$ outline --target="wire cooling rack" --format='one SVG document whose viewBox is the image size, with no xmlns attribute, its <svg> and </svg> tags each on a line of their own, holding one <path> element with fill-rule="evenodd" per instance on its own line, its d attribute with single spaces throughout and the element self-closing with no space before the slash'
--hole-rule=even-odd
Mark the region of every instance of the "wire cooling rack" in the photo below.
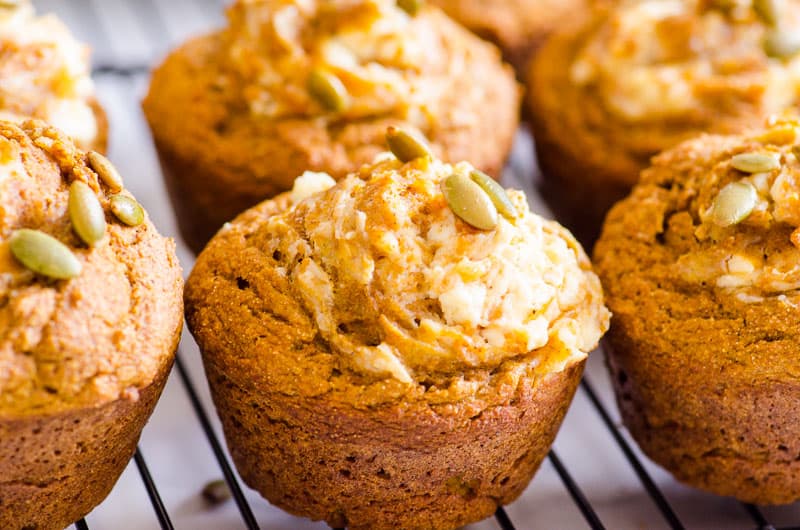
<svg viewBox="0 0 800 530">
<path fill-rule="evenodd" d="M 707 494 L 681 485 L 643 456 L 620 423 L 600 351 L 591 354 L 585 375 L 555 443 L 530 486 L 516 502 L 498 510 L 494 517 L 467 527 L 471 530 L 552 529 L 721 529 L 800 530 L 800 503 L 783 507 L 759 507 Z M 75 523 L 75 529 L 211 529 L 320 530 L 327 526 L 286 515 L 243 486 L 231 464 L 212 405 L 195 344 L 187 334 L 180 345 L 176 365 L 155 412 L 143 434 L 136 455 L 107 499 L 85 518 Z M 149 68 L 184 38 L 222 24 L 223 0 L 33 0 L 40 12 L 55 11 L 93 50 L 94 74 L 101 100 L 111 117 L 111 157 L 162 233 L 178 236 L 149 134 L 138 105 L 147 85 Z M 523 131 L 519 137 L 504 184 L 528 190 L 534 210 L 547 214 L 533 187 L 535 161 L 530 137 Z M 206 482 L 223 477 L 231 489 L 233 500 L 216 507 L 205 504 L 199 493 Z M 179 243 L 179 256 L 187 272 L 193 261 L 192 254 Z"/>
</svg>

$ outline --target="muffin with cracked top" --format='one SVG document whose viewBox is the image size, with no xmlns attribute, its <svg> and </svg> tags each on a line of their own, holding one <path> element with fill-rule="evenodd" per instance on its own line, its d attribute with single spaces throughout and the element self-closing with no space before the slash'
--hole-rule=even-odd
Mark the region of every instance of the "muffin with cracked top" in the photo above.
<svg viewBox="0 0 800 530">
<path fill-rule="evenodd" d="M 555 32 L 540 50 L 529 71 L 528 103 L 539 160 L 544 175 L 543 192 L 558 216 L 586 245 L 596 240 L 606 211 L 629 192 L 652 155 L 703 132 L 734 134 L 750 127 L 759 127 L 768 116 L 800 103 L 800 1 L 627 0 L 613 3 L 584 24 Z"/>
<path fill-rule="evenodd" d="M 800 500 L 800 424 L 796 421 L 800 389 L 798 310 L 800 299 L 800 120 L 776 119 L 767 129 L 736 136 L 702 136 L 658 155 L 630 196 L 611 209 L 595 251 L 595 262 L 614 316 L 606 344 L 619 404 L 625 423 L 644 452 L 681 480 L 696 487 L 751 503 L 778 504 Z"/>
<path fill-rule="evenodd" d="M 400 125 L 430 139 L 433 150 L 445 159 L 472 159 L 477 167 L 494 176 L 499 175 L 511 146 L 518 119 L 519 90 L 511 68 L 502 64 L 498 50 L 464 30 L 434 7 L 405 11 L 392 0 L 238 0 L 228 10 L 228 27 L 185 43 L 154 71 L 149 93 L 143 104 L 161 159 L 183 237 L 192 249 L 198 252 L 221 225 L 245 209 L 290 188 L 295 177 L 306 170 L 324 171 L 338 179 L 368 162 L 382 150 L 384 133 L 388 125 Z"/>
<path fill-rule="evenodd" d="M 28 0 L 0 3 L 0 120 L 20 122 L 32 118 L 44 120 L 68 134 L 80 148 L 104 152 L 107 145 L 108 126 L 105 114 L 95 96 L 94 86 L 90 77 L 89 48 L 76 41 L 64 24 L 53 15 L 37 16 Z"/>
<path fill-rule="evenodd" d="M 530 213 L 523 192 L 507 191 L 468 163 L 446 164 L 396 138 L 405 133 L 394 131 L 390 144 L 404 162 L 386 155 L 336 183 L 328 174 L 307 172 L 295 181 L 293 190 L 250 209 L 222 229 L 199 256 L 185 292 L 187 322 L 199 345 L 231 454 L 244 480 L 271 502 L 296 514 L 351 528 L 454 528 L 486 517 L 521 494 L 549 448 L 580 379 L 587 352 L 593 349 L 609 323 L 599 284 L 582 249 L 563 227 Z"/>
<path fill-rule="evenodd" d="M 124 188 L 117 172 L 103 156 L 81 152 L 66 135 L 37 120 L 19 125 L 0 121 L 0 358 L 0 528 L 64 528 L 84 516 L 107 495 L 132 456 L 141 431 L 156 403 L 171 367 L 182 324 L 181 271 L 174 252 L 174 242 L 159 235 L 138 204 Z"/>
</svg>

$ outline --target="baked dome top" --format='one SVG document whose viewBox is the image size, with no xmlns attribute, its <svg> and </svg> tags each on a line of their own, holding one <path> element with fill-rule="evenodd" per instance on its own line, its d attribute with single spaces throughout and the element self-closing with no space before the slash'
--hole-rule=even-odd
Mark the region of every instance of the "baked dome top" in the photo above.
<svg viewBox="0 0 800 530">
<path fill-rule="evenodd" d="M 569 68 L 572 82 L 586 90 L 594 92 L 603 106 L 615 119 L 634 124 L 661 122 L 700 126 L 708 125 L 719 131 L 724 127 L 711 122 L 725 119 L 724 115 L 756 112 L 765 117 L 796 103 L 800 89 L 800 2 L 690 0 L 626 0 L 606 11 L 583 37 L 580 47 Z"/>
<path fill-rule="evenodd" d="M 18 122 L 30 118 L 41 119 L 61 129 L 82 147 L 87 148 L 94 145 L 100 134 L 98 122 L 92 107 L 95 91 L 90 75 L 89 48 L 75 39 L 65 25 L 53 15 L 37 16 L 28 0 L 20 0 L 16 6 L 8 7 L 0 6 L 0 119 Z"/>
<path fill-rule="evenodd" d="M 121 397 L 134 399 L 171 360 L 174 345 L 181 328 L 181 270 L 174 252 L 174 241 L 160 236 L 146 217 L 136 226 L 129 226 L 110 213 L 115 198 L 131 199 L 130 194 L 100 178 L 84 152 L 78 149 L 66 135 L 38 120 L 17 125 L 0 121 L 0 313 L 0 416 L 11 417 L 43 414 L 69 409 L 98 405 Z M 53 279 L 23 266 L 13 246 L 20 229 L 35 230 L 55 238 L 77 259 L 79 271 L 72 270 L 72 279 Z M 104 235 L 90 247 L 77 235 L 70 219 L 71 185 L 77 182 L 98 200 L 106 221 Z"/>
<path fill-rule="evenodd" d="M 228 26 L 222 33 L 222 45 L 227 58 L 222 68 L 233 75 L 232 82 L 238 84 L 253 114 L 275 119 L 320 116 L 335 119 L 355 119 L 385 116 L 405 120 L 423 130 L 428 130 L 458 84 L 462 97 L 480 101 L 481 83 L 460 83 L 458 79 L 475 77 L 469 64 L 476 62 L 500 62 L 499 50 L 466 32 L 434 7 L 402 9 L 395 0 L 238 0 L 228 10 Z M 450 121 L 471 120 L 473 116 L 448 116 Z"/>
<path fill-rule="evenodd" d="M 721 296 L 731 296 L 744 303 L 761 302 L 769 298 L 789 303 L 789 297 L 794 299 L 800 287 L 800 172 L 800 121 L 793 118 L 772 118 L 766 128 L 739 135 L 704 135 L 684 143 L 656 157 L 651 168 L 643 172 L 641 180 L 628 199 L 619 204 L 609 215 L 605 232 L 598 246 L 598 256 L 609 261 L 601 266 L 619 271 L 626 268 L 613 264 L 615 254 L 608 249 L 624 243 L 618 238 L 626 232 L 630 250 L 645 244 L 649 249 L 647 259 L 637 261 L 636 268 L 649 277 L 670 282 L 676 290 L 695 289 L 710 290 Z"/>
<path fill-rule="evenodd" d="M 582 249 L 565 229 L 530 212 L 523 192 L 507 192 L 519 216 L 514 219 L 499 216 L 493 229 L 477 229 L 455 215 L 444 190 L 451 175 L 469 176 L 475 169 L 466 162 L 452 165 L 424 156 L 404 164 L 391 155 L 384 155 L 337 183 L 324 173 L 306 173 L 296 181 L 294 189 L 248 211 L 222 229 L 200 257 L 187 285 L 187 317 L 202 342 L 218 341 L 218 322 L 232 322 L 215 300 L 227 300 L 224 305 L 261 304 L 271 307 L 266 315 L 251 307 L 254 326 L 269 326 L 271 316 L 290 323 L 299 343 L 318 336 L 336 359 L 337 371 L 356 374 L 355 379 L 405 384 L 461 379 L 459 392 L 468 392 L 470 371 L 524 371 L 534 366 L 536 373 L 550 373 L 585 358 L 608 327 L 609 314 L 603 305 L 601 287 Z M 247 334 L 228 329 L 225 334 L 247 340 Z M 214 323 L 200 330 L 200 322 Z"/>
</svg>

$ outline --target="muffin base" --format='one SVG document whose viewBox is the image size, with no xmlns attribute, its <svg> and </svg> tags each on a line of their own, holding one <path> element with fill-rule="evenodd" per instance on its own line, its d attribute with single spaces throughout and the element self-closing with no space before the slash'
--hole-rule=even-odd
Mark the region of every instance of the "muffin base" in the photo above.
<svg viewBox="0 0 800 530">
<path fill-rule="evenodd" d="M 667 377 L 656 361 L 652 363 L 643 362 L 641 352 L 634 357 L 620 343 L 613 349 L 607 340 L 605 347 L 619 407 L 625 424 L 644 453 L 686 484 L 718 495 L 734 497 L 744 502 L 756 504 L 787 504 L 800 499 L 800 425 L 797 421 L 796 405 L 800 400 L 800 383 L 731 381 L 723 390 L 719 381 L 695 388 L 696 395 L 686 395 L 687 389 L 696 383 L 692 379 L 671 373 Z M 647 397 L 641 395 L 646 387 Z"/>
<path fill-rule="evenodd" d="M 298 398 L 256 387 L 254 382 L 231 380 L 229 371 L 205 356 L 206 371 L 231 454 L 243 480 L 272 503 L 294 514 L 326 522 L 333 527 L 365 528 L 454 528 L 491 516 L 499 506 L 512 502 L 523 492 L 548 451 L 576 389 L 585 363 L 576 363 L 559 372 L 536 380 L 522 380 L 514 400 L 471 417 L 463 408 L 451 416 L 437 414 L 428 407 L 415 405 L 359 410 L 324 398 Z"/>
<path fill-rule="evenodd" d="M 170 362 L 150 385 L 140 390 L 138 401 L 120 398 L 95 408 L 76 410 L 45 416 L 15 419 L 0 419 L 0 495 L 0 528 L 17 529 L 37 529 L 64 528 L 87 514 L 107 496 L 133 455 L 141 433 L 162 391 L 171 367 Z"/>
</svg>

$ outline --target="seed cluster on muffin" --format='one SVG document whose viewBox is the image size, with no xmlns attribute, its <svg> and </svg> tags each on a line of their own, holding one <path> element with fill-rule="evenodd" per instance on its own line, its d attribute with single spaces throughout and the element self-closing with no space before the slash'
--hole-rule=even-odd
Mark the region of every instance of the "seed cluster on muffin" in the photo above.
<svg viewBox="0 0 800 530">
<path fill-rule="evenodd" d="M 761 124 L 766 117 L 800 103 L 800 1 L 717 2 L 706 0 L 652 0 L 616 2 L 579 28 L 568 28 L 555 34 L 540 51 L 529 72 L 529 107 L 540 165 L 545 176 L 543 189 L 559 216 L 586 243 L 597 237 L 604 213 L 614 202 L 624 197 L 654 154 L 702 132 L 735 133 Z"/>
<path fill-rule="evenodd" d="M 517 125 L 519 93 L 511 68 L 502 64 L 498 50 L 467 32 L 433 7 L 405 8 L 392 0 L 362 0 L 347 2 L 280 0 L 239 0 L 229 7 L 227 28 L 190 41 L 173 52 L 154 72 L 149 92 L 143 105 L 155 139 L 184 238 L 198 252 L 219 227 L 244 209 L 290 188 L 294 177 L 306 170 L 324 171 L 338 179 L 368 162 L 383 149 L 385 127 L 395 124 L 429 138 L 434 153 L 449 160 L 469 159 L 480 169 L 497 177 L 507 157 Z"/>
<path fill-rule="evenodd" d="M 595 250 L 595 263 L 615 319 L 607 338 L 607 351 L 623 419 L 643 451 L 685 483 L 753 503 L 779 504 L 800 500 L 800 430 L 795 416 L 800 396 L 797 326 L 800 282 L 800 120 L 783 118 L 772 120 L 766 129 L 730 136 L 699 136 L 659 155 L 629 196 L 611 210 Z"/>
<path fill-rule="evenodd" d="M 134 219 L 114 205 L 123 200 L 139 213 L 142 209 L 124 188 L 116 171 L 102 155 L 80 151 L 65 134 L 38 120 L 17 125 L 0 120 L 0 286 L 2 335 L 0 346 L 0 528 L 63 528 L 85 515 L 106 496 L 132 456 L 141 431 L 163 387 L 173 360 L 182 325 L 182 274 L 174 252 L 174 242 L 159 235 L 144 214 Z"/>
<path fill-rule="evenodd" d="M 599 285 L 581 248 L 563 227 L 530 213 L 523 192 L 505 190 L 469 163 L 447 164 L 426 154 L 424 148 L 397 150 L 401 159 L 387 154 L 336 183 L 327 173 L 305 172 L 295 183 L 293 190 L 246 211 L 221 230 L 199 256 L 186 288 L 187 322 L 199 345 L 231 454 L 245 481 L 276 505 L 296 514 L 351 528 L 454 528 L 483 518 L 520 495 L 547 452 L 578 383 L 585 359 L 609 324 Z"/>
<path fill-rule="evenodd" d="M 105 151 L 107 139 L 107 126 L 105 114 L 96 99 L 94 85 L 90 77 L 89 48 L 75 40 L 65 25 L 52 14 L 37 16 L 29 0 L 0 4 L 0 119 L 17 122 L 32 118 L 44 120 L 66 132 L 81 148 Z"/>
</svg>

